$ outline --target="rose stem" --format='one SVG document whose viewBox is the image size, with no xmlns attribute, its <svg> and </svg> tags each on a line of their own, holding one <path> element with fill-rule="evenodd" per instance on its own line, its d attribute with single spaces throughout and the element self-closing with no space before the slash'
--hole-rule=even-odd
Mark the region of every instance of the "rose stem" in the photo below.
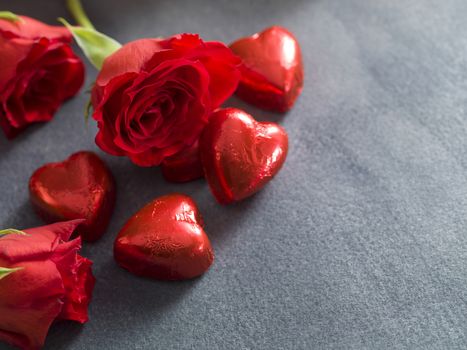
<svg viewBox="0 0 467 350">
<path fill-rule="evenodd" d="M 66 2 L 69 11 L 72 15 L 77 23 L 81 26 L 85 28 L 91 29 L 95 29 L 93 25 L 87 16 L 84 10 L 80 1 L 81 0 L 67 0 Z"/>
</svg>

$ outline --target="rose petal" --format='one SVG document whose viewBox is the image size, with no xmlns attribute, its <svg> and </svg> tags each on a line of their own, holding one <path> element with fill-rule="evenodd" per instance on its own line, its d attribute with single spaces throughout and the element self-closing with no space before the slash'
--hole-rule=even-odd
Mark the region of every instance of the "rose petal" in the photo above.
<svg viewBox="0 0 467 350">
<path fill-rule="evenodd" d="M 108 84 L 110 80 L 122 74 L 132 72 L 139 72 L 149 58 L 153 56 L 155 52 L 159 51 L 163 48 L 159 45 L 160 39 L 139 39 L 123 46 L 105 60 L 103 66 L 96 79 L 96 85 L 103 87 Z"/>
<path fill-rule="evenodd" d="M 57 268 L 62 278 L 65 289 L 64 304 L 60 314 L 58 318 L 72 320 L 82 323 L 85 323 L 88 319 L 88 306 L 90 302 L 95 280 L 92 274 L 91 269 L 92 261 L 82 257 L 77 254 L 81 246 L 81 238 L 76 239 L 59 245 L 55 250 L 51 260 L 56 263 Z"/>
<path fill-rule="evenodd" d="M 17 74 L 17 68 L 18 64 L 24 60 L 27 56 L 31 49 L 33 43 L 30 39 L 16 38 L 7 40 L 0 35 L 0 49 L 2 60 L 0 67 L 0 90 L 3 90 L 8 82 Z"/>
<path fill-rule="evenodd" d="M 0 338 L 16 346 L 31 349 L 40 348 L 43 344 L 50 326 L 62 309 L 65 291 L 60 274 L 52 261 L 25 261 L 21 262 L 22 269 L 11 274 L 2 279 L 0 285 Z"/>
<path fill-rule="evenodd" d="M 19 16 L 21 20 L 14 22 L 7 20 L 0 20 L 0 34 L 9 37 L 20 37 L 30 39 L 36 39 L 41 37 L 45 37 L 63 42 L 70 43 L 72 39 L 71 33 L 63 26 L 51 26 L 26 16 Z"/>
</svg>

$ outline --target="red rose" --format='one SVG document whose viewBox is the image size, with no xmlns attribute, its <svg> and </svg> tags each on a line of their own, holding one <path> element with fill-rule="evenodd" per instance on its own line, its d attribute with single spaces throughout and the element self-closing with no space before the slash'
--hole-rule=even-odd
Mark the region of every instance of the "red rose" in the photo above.
<svg viewBox="0 0 467 350">
<path fill-rule="evenodd" d="M 71 38 L 70 32 L 66 28 L 55 26 L 50 26 L 30 18 L 21 16 L 19 21 L 0 20 L 0 125 L 8 138 L 12 138 L 29 124 L 36 122 L 42 122 L 50 120 L 57 109 L 63 101 L 77 93 L 84 81 L 84 67 L 82 62 L 73 52 L 70 46 Z"/>
<path fill-rule="evenodd" d="M 165 158 L 175 154 L 192 145 L 198 138 L 208 119 L 211 112 L 222 104 L 236 89 L 239 79 L 238 68 L 240 61 L 225 44 L 217 42 L 203 42 L 196 34 L 182 34 L 166 39 L 143 39 L 130 42 L 111 55 L 107 57 L 99 74 L 92 92 L 92 101 L 94 109 L 93 117 L 98 122 L 99 132 L 96 138 L 97 145 L 110 154 L 129 157 L 135 164 L 142 166 L 159 165 Z"/>
<path fill-rule="evenodd" d="M 26 230 L 26 235 L 12 233 L 0 237 L 0 339 L 24 349 L 37 349 L 42 346 L 51 323 L 57 319 L 73 320 L 82 323 L 88 321 L 87 309 L 91 296 L 95 280 L 91 272 L 91 261 L 82 257 L 77 253 L 81 246 L 80 238 L 68 241 L 70 236 L 76 227 L 83 220 L 74 220 Z M 12 269 L 10 274 L 5 273 L 5 269 Z"/>
</svg>

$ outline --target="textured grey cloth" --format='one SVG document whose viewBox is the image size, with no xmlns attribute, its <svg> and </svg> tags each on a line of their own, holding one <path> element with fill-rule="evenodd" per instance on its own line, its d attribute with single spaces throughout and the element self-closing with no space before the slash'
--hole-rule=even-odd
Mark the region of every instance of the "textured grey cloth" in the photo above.
<svg viewBox="0 0 467 350">
<path fill-rule="evenodd" d="M 108 232 L 98 243 L 85 245 L 82 253 L 93 260 L 97 282 L 90 310 L 90 322 L 83 326 L 68 322 L 52 326 L 45 349 L 467 349 L 467 115 L 467 2 L 463 0 L 423 0 L 211 1 L 91 0 L 83 2 L 97 28 L 123 42 L 142 37 L 164 36 L 179 32 L 199 32 L 203 38 L 228 42 L 277 23 L 294 31 L 302 46 L 306 73 L 305 88 L 294 109 L 284 116 L 259 111 L 234 99 L 228 104 L 243 107 L 259 119 L 278 121 L 289 131 L 290 152 L 284 169 L 261 193 L 248 200 L 228 207 L 217 205 L 204 180 L 182 185 L 165 183 L 158 169 L 137 168 L 125 159 L 105 155 L 94 146 L 95 125 L 84 126 L 82 111 L 88 96 L 83 92 L 60 109 L 52 123 L 32 128 L 10 143 L 0 136 L 0 226 L 23 228 L 42 224 L 28 204 L 27 181 L 33 170 L 46 162 L 61 160 L 76 150 L 87 149 L 98 151 L 109 164 L 118 182 L 118 203 Z M 200 207 L 217 256 L 214 265 L 202 278 L 187 282 L 167 283 L 138 278 L 117 267 L 112 256 L 113 239 L 124 222 L 139 208 L 154 197 L 175 191 L 192 195 Z M 34 16 L 50 23 L 66 13 L 62 1 L 0 0 L 0 8 Z M 96 72 L 89 66 L 86 85 L 91 85 Z"/>
</svg>

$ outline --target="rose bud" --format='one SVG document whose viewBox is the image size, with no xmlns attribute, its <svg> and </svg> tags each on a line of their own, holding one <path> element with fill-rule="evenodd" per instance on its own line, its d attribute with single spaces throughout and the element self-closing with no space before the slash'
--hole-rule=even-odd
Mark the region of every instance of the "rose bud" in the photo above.
<svg viewBox="0 0 467 350">
<path fill-rule="evenodd" d="M 92 262 L 78 254 L 81 244 L 80 238 L 68 241 L 72 233 L 83 220 L 74 220 L 20 231 L 11 229 L 0 231 L 0 339 L 23 349 L 39 349 L 43 345 L 49 328 L 54 320 L 71 320 L 84 323 L 89 319 L 87 311 L 95 281 L 91 271 Z"/>
<path fill-rule="evenodd" d="M 138 166 L 151 166 L 160 165 L 165 159 L 190 147 L 197 141 L 212 111 L 218 107 L 233 94 L 238 84 L 240 59 L 234 55 L 230 49 L 220 42 L 205 42 L 194 34 L 181 34 L 165 39 L 141 39 L 126 44 L 106 58 L 92 91 L 93 118 L 97 121 L 99 130 L 96 140 L 97 145 L 104 151 L 116 156 L 127 156 Z"/>
<path fill-rule="evenodd" d="M 84 66 L 80 59 L 74 54 L 70 46 L 72 36 L 65 28 L 57 26 L 50 26 L 28 17 L 11 15 L 10 17 L 0 16 L 0 55 L 1 59 L 0 76 L 0 125 L 7 137 L 12 138 L 31 123 L 49 121 L 63 102 L 77 93 L 84 81 Z"/>
<path fill-rule="evenodd" d="M 199 153 L 199 146 L 197 141 L 191 147 L 173 156 L 166 158 L 162 163 L 161 167 L 162 173 L 165 179 L 170 182 L 180 183 L 187 182 L 202 178 L 204 177 L 204 173 Z"/>
</svg>

